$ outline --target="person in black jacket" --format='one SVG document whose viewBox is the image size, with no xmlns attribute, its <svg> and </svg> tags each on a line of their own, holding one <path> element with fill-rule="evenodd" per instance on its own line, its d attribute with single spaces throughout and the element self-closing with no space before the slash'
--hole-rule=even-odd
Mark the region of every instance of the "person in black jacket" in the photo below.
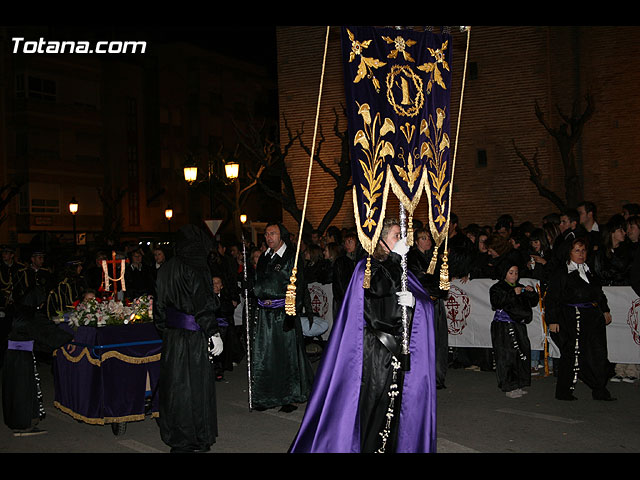
<svg viewBox="0 0 640 480">
<path fill-rule="evenodd" d="M 582 380 L 592 391 L 592 398 L 599 400 L 615 400 L 606 387 L 609 369 L 606 332 L 606 325 L 611 324 L 611 316 L 606 296 L 597 278 L 586 265 L 587 247 L 585 240 L 578 238 L 570 242 L 567 258 L 562 267 L 557 268 L 548 285 L 545 300 L 545 319 L 554 342 L 560 350 L 560 356 L 556 385 L 555 398 L 561 400 L 577 400 L 573 393 L 578 379 Z"/>
<path fill-rule="evenodd" d="M 500 279 L 496 284 L 492 285 L 489 292 L 491 307 L 495 312 L 491 327 L 491 335 L 495 358 L 498 387 L 510 398 L 518 398 L 527 393 L 523 388 L 531 385 L 531 378 L 530 361 L 529 357 L 531 348 L 526 325 L 532 321 L 532 309 L 538 303 L 539 297 L 536 291 L 530 286 L 524 286 L 518 282 L 519 275 L 518 264 L 507 259 L 499 264 L 497 271 Z"/>
<path fill-rule="evenodd" d="M 221 303 L 213 293 L 207 259 L 213 245 L 209 236 L 201 229 L 193 225 L 185 225 L 177 233 L 175 255 L 158 270 L 154 308 L 154 322 L 162 337 L 162 346 L 159 388 L 160 403 L 158 424 L 163 442 L 171 447 L 171 452 L 206 452 L 215 443 L 218 432 L 216 405 L 215 372 L 211 357 L 219 355 L 224 350 L 216 317 Z"/>
<path fill-rule="evenodd" d="M 217 276 L 212 277 L 213 293 L 220 300 L 220 308 L 217 314 L 217 321 L 223 343 L 225 347 L 221 355 L 214 357 L 214 363 L 216 371 L 216 381 L 220 381 L 224 380 L 224 371 L 232 371 L 234 365 L 240 362 L 244 355 L 244 351 L 234 321 L 234 312 L 238 302 L 232 298 L 225 287 L 222 277 Z"/>
<path fill-rule="evenodd" d="M 442 264 L 442 256 L 438 256 L 434 270 L 432 274 L 428 273 L 433 253 L 433 242 L 430 232 L 425 228 L 419 228 L 414 233 L 414 244 L 407 254 L 407 268 L 413 273 L 429 295 L 434 304 L 436 376 L 436 389 L 446 388 L 445 381 L 448 364 L 448 328 L 445 303 L 449 291 L 440 289 L 440 271 Z"/>
<path fill-rule="evenodd" d="M 332 277 L 333 311 L 334 318 L 336 316 L 344 298 L 346 291 L 357 263 L 364 256 L 362 248 L 359 243 L 356 232 L 348 232 L 344 237 L 343 244 L 344 250 L 342 255 L 338 256 L 333 264 Z"/>
<path fill-rule="evenodd" d="M 126 298 L 130 300 L 146 295 L 155 296 L 155 273 L 152 267 L 143 262 L 143 250 L 139 248 L 131 252 L 130 257 L 130 262 L 125 268 L 125 283 L 126 289 L 124 293 Z"/>
</svg>

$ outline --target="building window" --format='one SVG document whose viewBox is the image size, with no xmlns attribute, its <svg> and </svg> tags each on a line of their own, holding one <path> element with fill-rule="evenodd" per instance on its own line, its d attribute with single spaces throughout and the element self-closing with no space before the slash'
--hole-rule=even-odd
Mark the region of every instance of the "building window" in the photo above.
<svg viewBox="0 0 640 480">
<path fill-rule="evenodd" d="M 61 214 L 60 203 L 61 193 L 59 184 L 51 184 L 31 182 L 20 191 L 18 210 L 21 214 L 46 215 Z"/>
<path fill-rule="evenodd" d="M 478 77 L 478 66 L 477 62 L 470 62 L 469 65 L 469 69 L 468 76 L 469 80 L 476 80 Z"/>
<path fill-rule="evenodd" d="M 478 150 L 477 153 L 477 166 L 481 168 L 487 167 L 487 154 L 486 150 Z"/>
<path fill-rule="evenodd" d="M 56 82 L 53 80 L 33 75 L 25 75 L 24 73 L 16 74 L 16 80 L 15 89 L 17 98 L 27 98 L 50 102 L 55 102 L 56 100 L 57 91 Z"/>
</svg>

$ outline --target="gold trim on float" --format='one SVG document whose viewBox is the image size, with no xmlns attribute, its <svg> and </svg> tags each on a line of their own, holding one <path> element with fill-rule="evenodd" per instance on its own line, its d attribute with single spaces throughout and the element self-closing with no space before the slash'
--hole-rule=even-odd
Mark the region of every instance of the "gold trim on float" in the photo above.
<svg viewBox="0 0 640 480">
<path fill-rule="evenodd" d="M 80 414 L 62 405 L 58 401 L 54 401 L 53 405 L 64 413 L 68 414 L 73 418 L 84 422 L 85 423 L 95 425 L 103 425 L 113 423 L 120 423 L 145 420 L 146 414 L 137 414 L 118 417 L 91 418 Z M 153 412 L 149 415 L 153 418 L 159 418 L 159 412 Z"/>
</svg>

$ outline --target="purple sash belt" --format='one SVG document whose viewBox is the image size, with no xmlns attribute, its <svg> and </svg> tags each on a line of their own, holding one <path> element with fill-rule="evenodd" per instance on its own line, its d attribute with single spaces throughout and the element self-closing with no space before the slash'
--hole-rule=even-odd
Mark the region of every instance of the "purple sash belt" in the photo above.
<svg viewBox="0 0 640 480">
<path fill-rule="evenodd" d="M 501 309 L 500 309 L 495 312 L 493 320 L 495 321 L 506 322 L 515 322 L 511 318 L 508 313 Z"/>
<path fill-rule="evenodd" d="M 16 341 L 8 340 L 8 350 L 12 350 L 33 351 L 34 340 L 26 341 Z"/>
<path fill-rule="evenodd" d="M 200 326 L 196 322 L 194 316 L 187 314 L 176 309 L 172 307 L 167 307 L 166 312 L 166 316 L 167 326 L 174 328 L 179 328 L 194 331 L 200 331 Z"/>
<path fill-rule="evenodd" d="M 584 303 L 568 304 L 567 305 L 572 307 L 583 308 L 593 308 L 597 306 L 597 303 L 589 302 L 588 303 Z"/>
<path fill-rule="evenodd" d="M 263 308 L 272 308 L 270 309 L 284 308 L 285 304 L 285 299 L 283 298 L 281 299 L 276 299 L 272 300 L 270 299 L 264 300 L 258 299 L 258 305 Z"/>
<path fill-rule="evenodd" d="M 227 327 L 228 325 L 227 319 L 225 318 L 216 318 L 218 325 L 218 326 L 223 327 Z"/>
</svg>

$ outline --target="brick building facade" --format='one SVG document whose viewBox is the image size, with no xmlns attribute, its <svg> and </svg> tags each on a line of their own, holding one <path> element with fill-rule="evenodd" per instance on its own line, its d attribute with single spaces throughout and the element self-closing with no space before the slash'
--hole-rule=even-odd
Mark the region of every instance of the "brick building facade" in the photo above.
<svg viewBox="0 0 640 480">
<path fill-rule="evenodd" d="M 529 158 L 536 152 L 545 185 L 564 199 L 563 173 L 558 146 L 535 116 L 535 102 L 539 105 L 550 125 L 556 127 L 563 123 L 558 111 L 571 116 L 574 101 L 579 101 L 579 112 L 585 109 L 584 95 L 591 93 L 595 101 L 595 112 L 585 126 L 580 140 L 574 149 L 585 198 L 597 203 L 600 222 L 621 211 L 621 204 L 640 201 L 640 161 L 635 157 L 640 141 L 636 132 L 640 126 L 640 96 L 635 89 L 640 73 L 640 29 L 636 27 L 576 26 L 563 27 L 529 26 L 473 26 L 470 35 L 467 75 L 464 92 L 454 179 L 453 211 L 457 213 L 463 226 L 471 222 L 492 225 L 501 213 L 510 213 L 517 224 L 529 220 L 539 225 L 543 216 L 557 209 L 552 202 L 540 196 L 514 149 L 514 144 Z M 304 126 L 303 141 L 311 147 L 321 74 L 326 26 L 287 26 L 277 28 L 279 104 L 282 142 L 286 141 L 285 119 L 294 131 Z M 324 162 L 333 165 L 340 154 L 340 142 L 333 132 L 337 111 L 340 130 L 346 130 L 346 118 L 343 113 L 344 93 L 339 27 L 331 27 L 322 96 L 320 122 L 325 139 L 320 152 Z M 452 34 L 451 144 L 453 156 L 467 38 L 467 34 L 454 28 Z M 306 217 L 316 227 L 333 199 L 334 180 L 314 163 Z M 288 162 L 300 208 L 304 197 L 310 157 L 297 144 L 289 154 Z M 354 225 L 350 191 L 339 214 L 332 223 L 340 227 Z M 386 215 L 398 212 L 398 202 L 390 191 Z M 417 219 L 426 220 L 427 204 L 424 196 L 416 212 Z M 284 212 L 283 219 L 288 228 L 297 231 L 298 227 L 292 217 Z"/>
</svg>

